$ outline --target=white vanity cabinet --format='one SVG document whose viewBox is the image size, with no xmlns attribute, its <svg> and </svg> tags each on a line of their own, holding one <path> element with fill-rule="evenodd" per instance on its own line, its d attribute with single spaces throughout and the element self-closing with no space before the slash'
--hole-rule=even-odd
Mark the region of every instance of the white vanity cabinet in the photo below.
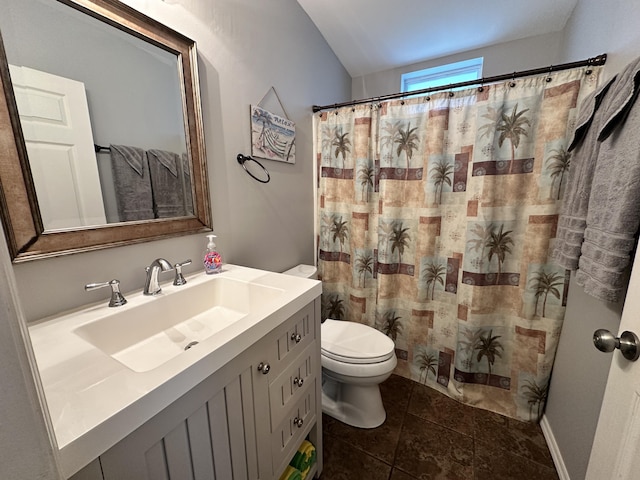
<svg viewBox="0 0 640 480">
<path fill-rule="evenodd" d="M 99 465 L 94 462 L 73 476 L 73 480 L 101 479 L 108 480 L 185 480 L 189 479 L 244 480 L 277 480 L 304 439 L 308 438 L 317 448 L 317 463 L 312 472 L 317 473 L 322 471 L 320 331 L 320 306 L 317 298 L 230 361 L 224 366 L 100 456 Z"/>
</svg>

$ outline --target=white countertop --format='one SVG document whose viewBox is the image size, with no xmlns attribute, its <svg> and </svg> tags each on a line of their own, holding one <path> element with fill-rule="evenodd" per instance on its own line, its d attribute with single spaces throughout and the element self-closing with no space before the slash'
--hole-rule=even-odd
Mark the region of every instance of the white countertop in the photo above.
<svg viewBox="0 0 640 480">
<path fill-rule="evenodd" d="M 106 301 L 42 320 L 28 326 L 59 450 L 62 470 L 69 477 L 187 392 L 321 294 L 321 285 L 318 281 L 232 265 L 225 265 L 224 271 L 216 275 L 195 274 L 187 277 L 188 283 L 184 286 L 162 285 L 162 298 L 179 294 L 180 289 L 201 284 L 219 276 L 226 276 L 235 280 L 254 282 L 281 289 L 283 293 L 199 344 L 197 348 L 193 348 L 150 371 L 135 372 L 75 334 L 73 330 L 92 321 L 99 315 L 123 312 L 157 300 L 138 292 L 125 294 L 129 303 L 121 307 L 109 308 Z"/>
</svg>

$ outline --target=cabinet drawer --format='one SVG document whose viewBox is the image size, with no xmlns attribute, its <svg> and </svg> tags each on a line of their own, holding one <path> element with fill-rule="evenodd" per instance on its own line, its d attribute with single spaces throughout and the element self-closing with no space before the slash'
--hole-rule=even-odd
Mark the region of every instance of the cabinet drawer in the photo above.
<svg viewBox="0 0 640 480">
<path fill-rule="evenodd" d="M 282 422 L 287 415 L 292 406 L 297 403 L 307 389 L 309 383 L 313 382 L 317 360 L 315 356 L 316 346 L 313 342 L 296 358 L 285 369 L 269 386 L 269 391 L 271 414 L 271 428 L 273 429 Z"/>
<path fill-rule="evenodd" d="M 288 413 L 286 417 L 274 430 L 272 436 L 272 447 L 273 469 L 277 470 L 285 466 L 291 459 L 304 438 L 309 426 L 316 420 L 316 387 L 315 383 L 318 379 L 312 378 L 302 391 L 302 396 L 294 406 Z M 274 474 L 278 475 L 282 472 L 274 471 Z"/>
<path fill-rule="evenodd" d="M 311 303 L 292 316 L 277 329 L 277 335 L 272 343 L 269 347 L 269 363 L 271 367 L 269 378 L 276 379 L 281 373 L 288 363 L 307 347 L 314 340 L 315 332 L 315 327 L 314 304 Z"/>
</svg>

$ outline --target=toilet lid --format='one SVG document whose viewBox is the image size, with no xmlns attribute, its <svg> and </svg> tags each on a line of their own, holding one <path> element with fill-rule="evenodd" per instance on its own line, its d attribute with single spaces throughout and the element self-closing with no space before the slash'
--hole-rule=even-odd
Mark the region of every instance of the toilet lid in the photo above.
<svg viewBox="0 0 640 480">
<path fill-rule="evenodd" d="M 392 340 L 381 332 L 369 326 L 355 322 L 327 319 L 321 326 L 321 346 L 322 354 L 335 360 L 347 363 L 376 363 L 384 361 L 392 357 L 394 353 L 395 346 Z"/>
</svg>

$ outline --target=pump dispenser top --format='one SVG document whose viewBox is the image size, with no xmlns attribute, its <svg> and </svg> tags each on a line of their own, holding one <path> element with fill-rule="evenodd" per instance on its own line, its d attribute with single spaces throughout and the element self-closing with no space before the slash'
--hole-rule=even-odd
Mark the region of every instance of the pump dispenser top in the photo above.
<svg viewBox="0 0 640 480">
<path fill-rule="evenodd" d="M 208 241 L 204 255 L 203 260 L 204 267 L 207 274 L 213 274 L 218 273 L 222 271 L 222 258 L 220 254 L 216 249 L 216 245 L 213 238 L 218 238 L 213 234 L 207 235 Z"/>
</svg>

